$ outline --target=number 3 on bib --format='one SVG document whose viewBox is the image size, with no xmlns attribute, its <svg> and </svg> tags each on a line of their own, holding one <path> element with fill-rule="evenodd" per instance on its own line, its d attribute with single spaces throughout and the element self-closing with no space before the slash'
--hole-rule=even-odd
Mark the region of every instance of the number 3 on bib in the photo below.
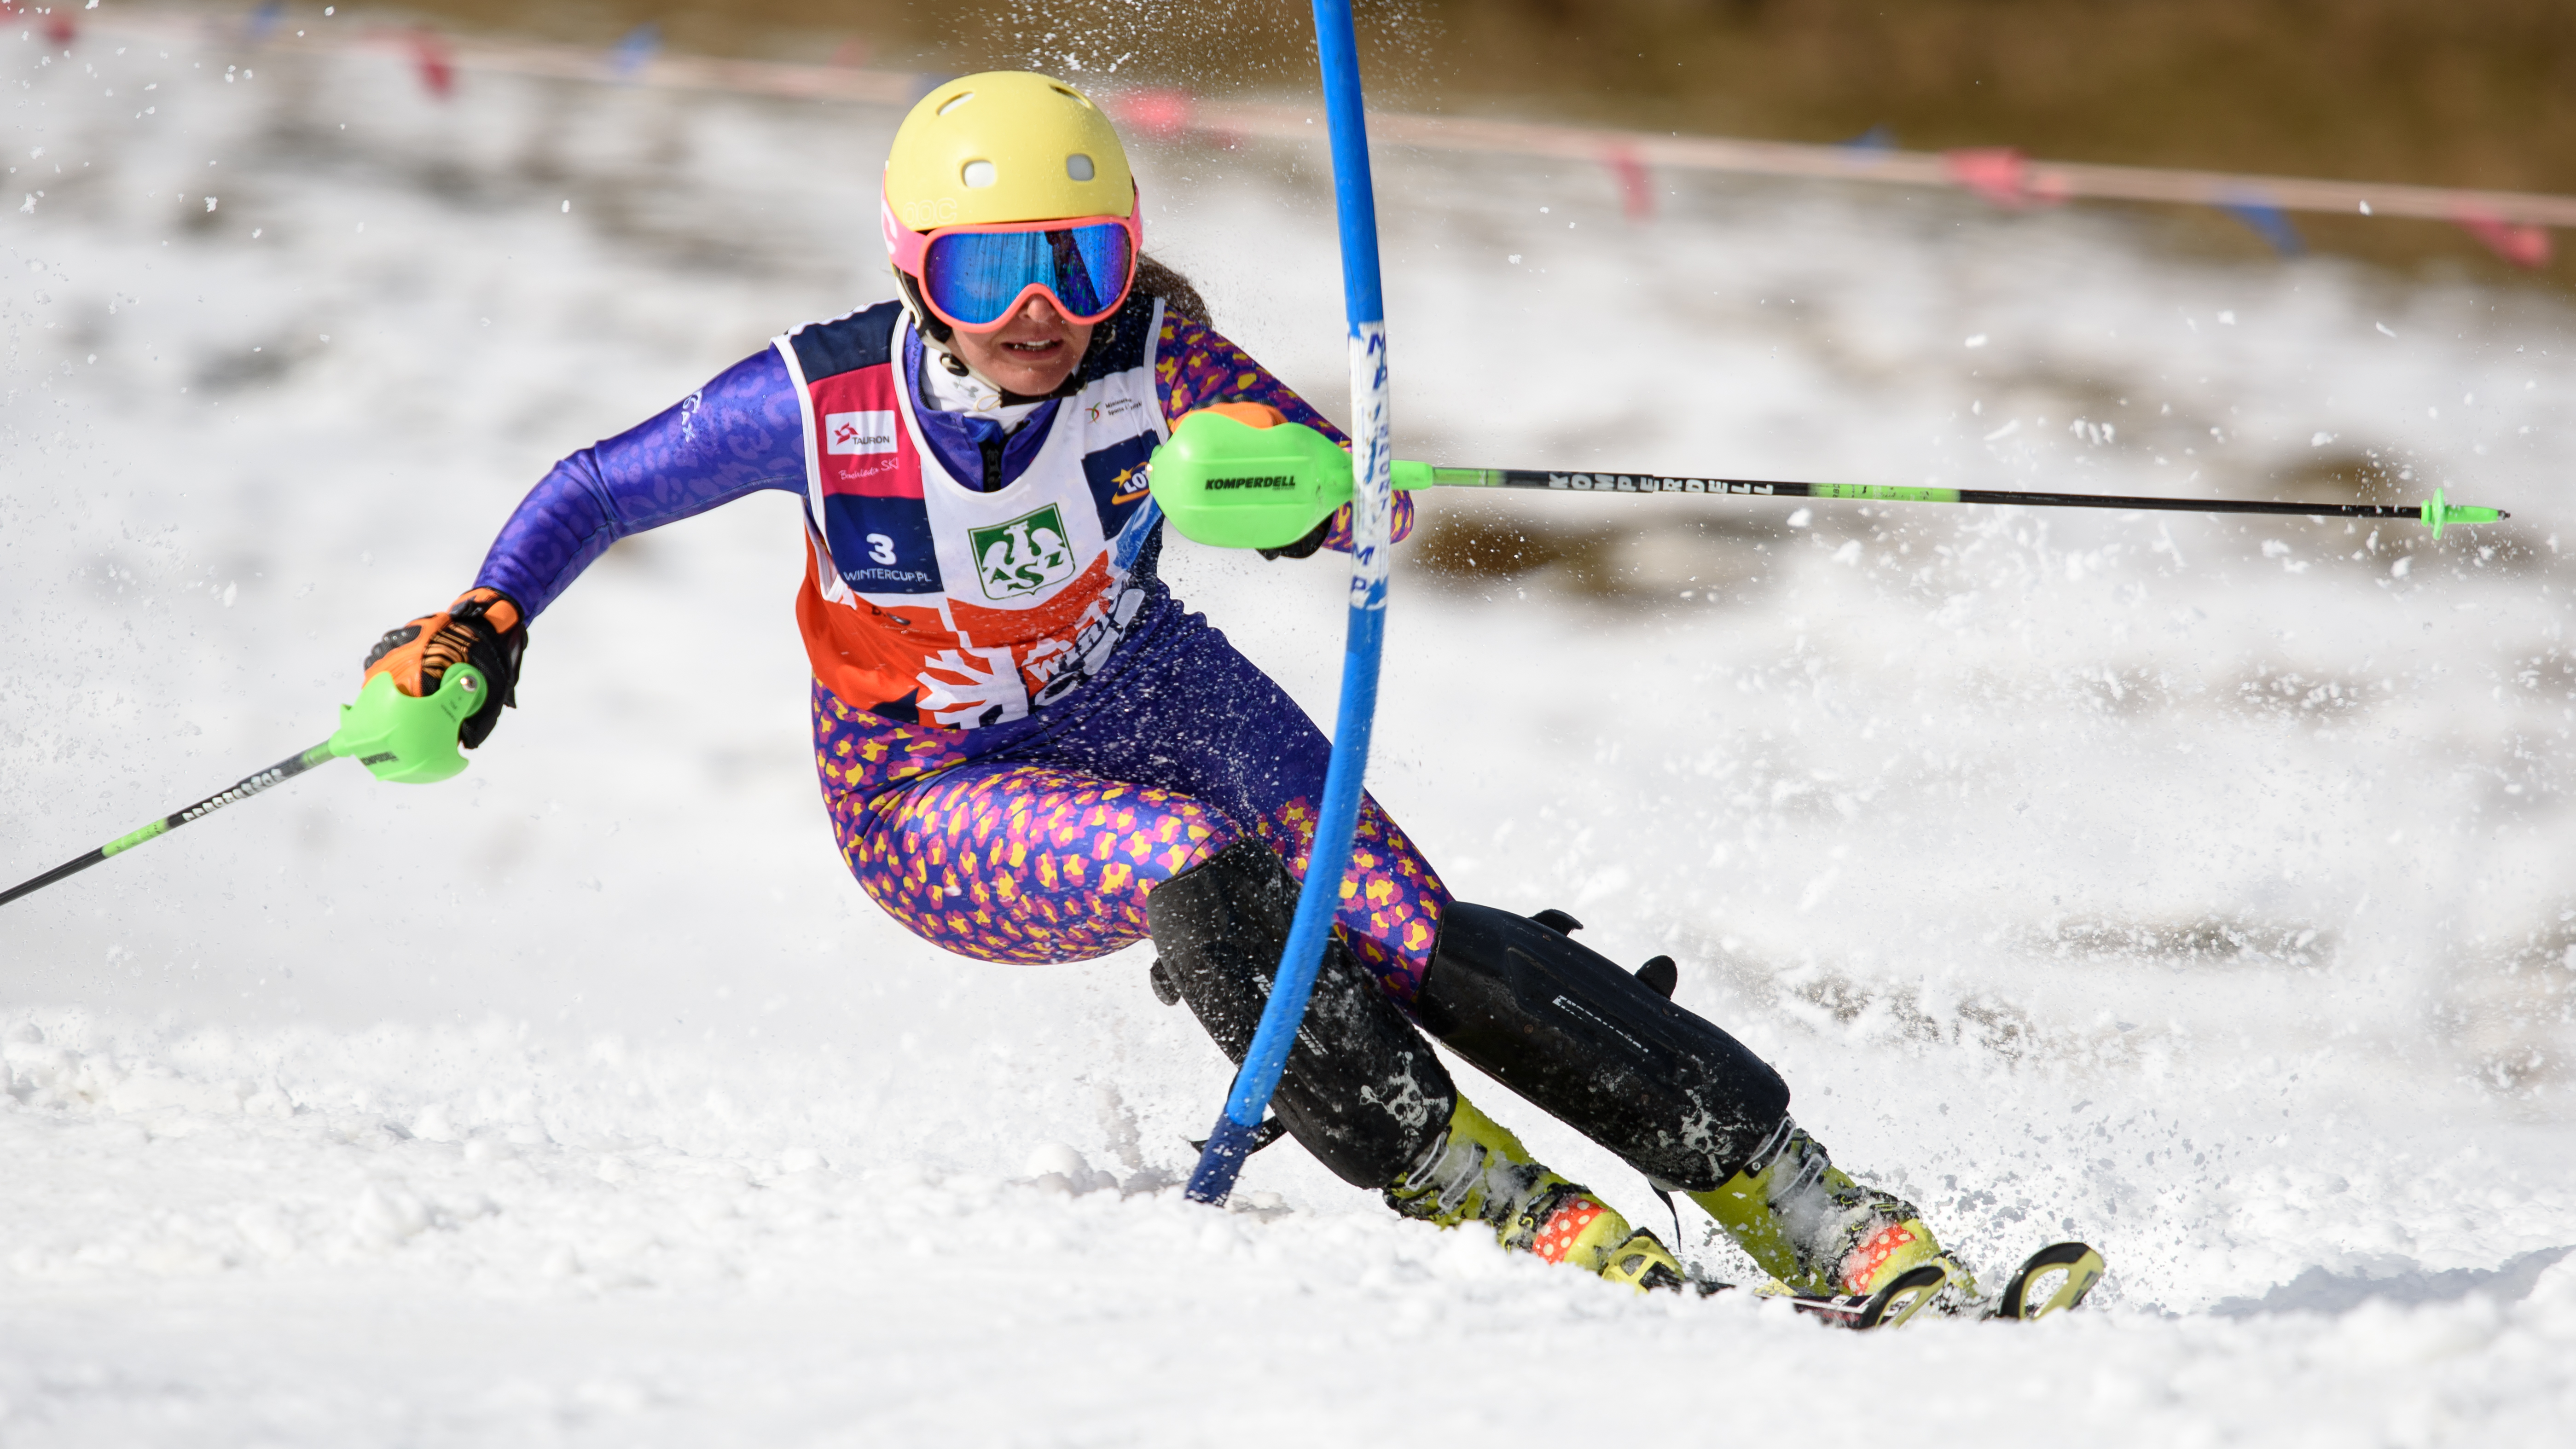
<svg viewBox="0 0 2576 1449">
<path fill-rule="evenodd" d="M 882 567 L 896 564 L 897 557 L 893 542 L 889 535 L 882 533 L 870 533 L 865 535 L 869 559 Z"/>
</svg>

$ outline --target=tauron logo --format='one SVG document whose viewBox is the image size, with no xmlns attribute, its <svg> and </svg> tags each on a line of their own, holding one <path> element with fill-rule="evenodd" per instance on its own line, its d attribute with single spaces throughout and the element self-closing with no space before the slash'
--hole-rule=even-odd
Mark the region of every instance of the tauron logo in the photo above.
<svg viewBox="0 0 2576 1449">
<path fill-rule="evenodd" d="M 1203 487 L 1209 491 L 1252 488 L 1257 489 L 1293 489 L 1297 483 L 1293 475 L 1247 475 L 1249 476 L 1209 478 Z"/>
<path fill-rule="evenodd" d="M 891 409 L 827 413 L 823 418 L 826 454 L 883 454 L 896 452 L 895 416 Z"/>
<path fill-rule="evenodd" d="M 987 597 L 997 600 L 1031 594 L 1072 577 L 1076 570 L 1067 532 L 1056 505 L 1050 505 L 1002 524 L 971 530 L 969 535 L 978 579 Z"/>
</svg>

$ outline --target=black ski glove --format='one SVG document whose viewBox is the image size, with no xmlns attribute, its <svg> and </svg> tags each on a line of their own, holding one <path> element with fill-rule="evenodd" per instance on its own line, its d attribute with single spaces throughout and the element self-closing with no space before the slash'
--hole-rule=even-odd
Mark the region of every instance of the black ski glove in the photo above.
<svg viewBox="0 0 2576 1449">
<path fill-rule="evenodd" d="M 1333 525 L 1343 515 L 1337 512 L 1316 525 L 1307 535 L 1293 543 L 1277 548 L 1262 548 L 1257 550 L 1265 560 L 1274 560 L 1283 557 L 1297 559 L 1309 557 L 1322 547 Z"/>
</svg>

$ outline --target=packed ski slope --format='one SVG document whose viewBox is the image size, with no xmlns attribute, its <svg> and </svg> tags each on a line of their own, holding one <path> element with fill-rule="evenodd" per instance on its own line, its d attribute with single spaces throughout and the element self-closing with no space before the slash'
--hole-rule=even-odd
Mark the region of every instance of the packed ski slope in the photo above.
<svg viewBox="0 0 2576 1449">
<path fill-rule="evenodd" d="M 460 781 L 407 790 L 337 765 L 0 912 L 0 1444 L 1121 1444 L 1720 1439 L 1869 1430 L 2001 1444 L 2541 1442 L 2576 1413 L 2576 1029 L 2565 510 L 2576 313 L 2550 295 L 2177 253 L 2146 219 L 1676 181 L 1651 224 L 1624 223 L 1611 177 L 1551 163 L 1383 159 L 1401 453 L 1457 463 L 2331 497 L 2330 470 L 2380 460 L 2395 500 L 2442 487 L 2518 517 L 2435 545 L 2410 527 L 1558 497 L 1429 505 L 1451 563 L 1530 530 L 1579 555 L 1548 570 L 1400 575 L 1374 788 L 1467 898 L 1572 911 L 1613 956 L 1678 955 L 1682 996 L 1783 1066 L 1804 1125 L 1991 1266 L 2063 1235 L 2101 1244 L 2115 1268 L 2093 1311 L 2031 1330 L 1939 1324 L 1868 1338 L 1822 1332 L 1745 1301 L 1645 1299 L 1395 1219 L 1285 1146 L 1254 1160 L 1236 1213 L 1188 1208 L 1171 1188 L 1223 1094 L 1223 1062 L 1145 987 L 1146 952 L 1042 970 L 949 958 L 883 921 L 842 872 L 808 773 L 793 503 L 765 497 L 618 547 L 537 626 L 517 710 Z M 21 879 L 324 736 L 374 634 L 455 594 L 515 498 L 555 456 L 653 412 L 780 329 L 884 296 L 872 185 L 893 114 L 473 76 L 442 104 L 402 64 L 98 35 L 66 56 L 10 33 L 0 467 L 0 879 Z M 1321 150 L 1146 148 L 1149 244 L 1201 280 L 1224 329 L 1338 411 L 1340 312 Z M 1174 544 L 1175 586 L 1328 718 L 1341 610 L 1334 564 L 1272 565 Z M 1479 1098 L 1642 1223 L 1662 1213 L 1642 1182 L 1489 1085 Z M 1721 1275 L 1747 1270 L 1685 1217 L 1688 1252 Z"/>
</svg>

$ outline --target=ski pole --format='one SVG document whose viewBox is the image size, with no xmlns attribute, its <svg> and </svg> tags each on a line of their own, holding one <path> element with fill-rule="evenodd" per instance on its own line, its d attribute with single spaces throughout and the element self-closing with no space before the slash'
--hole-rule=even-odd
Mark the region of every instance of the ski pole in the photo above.
<svg viewBox="0 0 2576 1449">
<path fill-rule="evenodd" d="M 1386 334 L 1365 113 L 1350 0 L 1313 0 L 1317 45 L 1327 111 L 1346 306 L 1347 344 L 1354 408 L 1353 436 L 1361 483 L 1354 498 L 1350 459 L 1342 462 L 1342 499 L 1353 504 L 1346 646 L 1332 747 L 1299 898 L 1269 996 L 1225 1105 L 1184 1191 L 1190 1202 L 1225 1204 L 1245 1159 L 1258 1146 L 1265 1109 L 1280 1080 L 1332 932 L 1357 823 L 1378 687 L 1390 567 L 1393 490 Z"/>
<path fill-rule="evenodd" d="M 452 777 L 467 766 L 456 745 L 461 724 L 483 703 L 483 677 L 473 666 L 456 665 L 446 671 L 435 694 L 424 699 L 400 694 L 388 674 L 370 678 L 354 704 L 341 706 L 341 725 L 328 740 L 241 780 L 223 790 L 0 893 L 2 906 L 223 808 L 250 798 L 339 756 L 354 755 L 380 779 L 421 784 Z"/>
<path fill-rule="evenodd" d="M 1186 537 L 1223 547 L 1279 548 L 1301 540 L 1352 496 L 1350 459 L 1336 443 L 1310 427 L 1252 416 L 1235 404 L 1185 415 L 1153 458 L 1148 480 L 1157 504 Z M 2447 525 L 2494 522 L 2510 515 L 2499 509 L 2450 503 L 2441 489 L 2417 506 L 2230 499 L 2193 499 L 1980 489 L 1663 476 L 1612 472 L 1454 468 L 1398 460 L 1391 467 L 1397 489 L 1452 487 L 1551 491 L 1723 495 L 1875 502 L 2007 505 L 2420 521 L 2439 538 Z"/>
<path fill-rule="evenodd" d="M 2261 500 L 2197 499 L 2006 490 L 1745 480 L 1614 473 L 1455 468 L 1397 463 L 1396 487 L 1473 487 L 1596 492 L 1713 494 L 1862 501 L 2030 506 L 2402 520 L 2417 521 L 2431 528 L 2437 540 L 2446 524 L 2494 522 L 2509 516 L 2504 510 L 2448 503 L 2441 489 L 2420 505 L 2335 504 Z"/>
<path fill-rule="evenodd" d="M 0 893 L 0 905 L 4 905 L 213 812 L 257 794 L 337 757 L 328 740 L 241 780 L 221 792 L 197 802 Z"/>
</svg>

